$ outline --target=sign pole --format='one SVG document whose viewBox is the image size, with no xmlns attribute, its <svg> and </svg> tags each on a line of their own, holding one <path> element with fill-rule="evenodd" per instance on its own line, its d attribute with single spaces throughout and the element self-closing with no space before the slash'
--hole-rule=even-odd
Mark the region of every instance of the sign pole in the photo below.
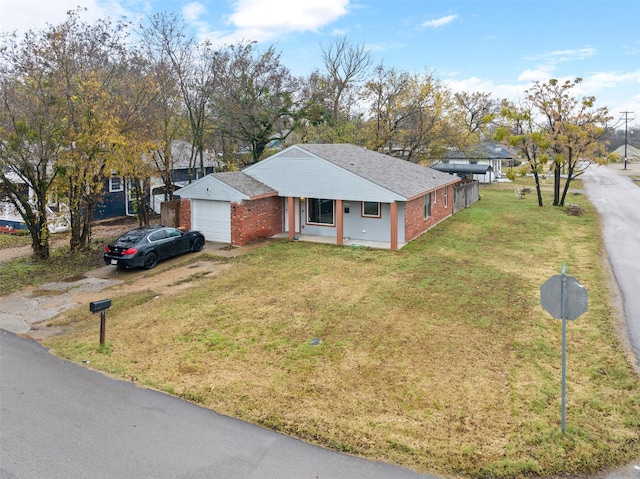
<svg viewBox="0 0 640 479">
<path fill-rule="evenodd" d="M 540 302 L 543 307 L 553 318 L 562 320 L 562 390 L 561 423 L 562 433 L 565 433 L 566 403 L 566 350 L 567 320 L 574 320 L 588 310 L 588 292 L 574 277 L 566 275 L 566 262 L 563 266 L 561 275 L 555 275 L 548 279 L 540 288 Z"/>
<path fill-rule="evenodd" d="M 564 435 L 565 430 L 566 410 L 566 330 L 567 312 L 566 275 L 566 262 L 562 268 L 561 291 L 561 303 L 562 337 L 562 388 L 561 411 L 561 430 Z"/>
</svg>

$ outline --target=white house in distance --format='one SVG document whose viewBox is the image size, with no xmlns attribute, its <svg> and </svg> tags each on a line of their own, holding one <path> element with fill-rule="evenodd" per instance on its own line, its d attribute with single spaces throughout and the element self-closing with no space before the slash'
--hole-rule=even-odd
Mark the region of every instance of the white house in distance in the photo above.
<svg viewBox="0 0 640 479">
<path fill-rule="evenodd" d="M 502 164 L 513 164 L 516 156 L 503 145 L 494 143 L 483 143 L 473 146 L 466 150 L 452 149 L 447 152 L 444 157 L 430 167 L 439 171 L 451 173 L 466 179 L 472 179 L 487 184 L 493 182 L 502 177 Z"/>
</svg>

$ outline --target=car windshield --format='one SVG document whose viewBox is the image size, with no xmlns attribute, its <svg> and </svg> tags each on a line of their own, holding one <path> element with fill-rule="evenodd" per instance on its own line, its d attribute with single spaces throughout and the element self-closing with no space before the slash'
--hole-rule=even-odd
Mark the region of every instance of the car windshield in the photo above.
<svg viewBox="0 0 640 479">
<path fill-rule="evenodd" d="M 129 244 L 135 244 L 148 233 L 148 230 L 136 229 L 126 233 L 117 240 L 118 243 Z"/>
</svg>

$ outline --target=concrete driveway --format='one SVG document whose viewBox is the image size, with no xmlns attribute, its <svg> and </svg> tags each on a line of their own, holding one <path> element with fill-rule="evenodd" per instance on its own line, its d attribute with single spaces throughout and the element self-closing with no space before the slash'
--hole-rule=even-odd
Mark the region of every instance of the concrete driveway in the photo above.
<svg viewBox="0 0 640 479">
<path fill-rule="evenodd" d="M 88 310 L 90 302 L 103 299 L 109 288 L 115 288 L 116 293 L 119 285 L 126 283 L 129 291 L 150 289 L 162 294 L 173 294 L 190 285 L 179 286 L 183 280 L 190 276 L 203 274 L 214 275 L 224 270 L 226 265 L 206 260 L 196 261 L 185 266 L 179 265 L 190 256 L 202 257 L 202 253 L 188 253 L 162 262 L 152 270 L 136 269 L 128 270 L 109 265 L 88 272 L 84 274 L 63 279 L 59 281 L 44 284 L 5 296 L 0 303 L 0 329 L 18 334 L 28 335 L 37 340 L 58 331 L 47 322 L 63 312 L 79 306 L 84 306 Z M 232 257 L 262 246 L 275 240 L 266 240 L 246 247 L 229 249 L 225 243 L 206 242 L 203 252 L 219 256 Z M 23 254 L 31 254 L 28 248 Z M 161 274 L 169 270 L 171 274 Z"/>
</svg>

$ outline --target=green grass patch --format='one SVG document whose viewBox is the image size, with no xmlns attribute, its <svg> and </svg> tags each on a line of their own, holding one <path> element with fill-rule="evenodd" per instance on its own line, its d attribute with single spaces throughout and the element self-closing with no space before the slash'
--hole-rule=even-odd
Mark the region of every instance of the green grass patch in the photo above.
<svg viewBox="0 0 640 479">
<path fill-rule="evenodd" d="M 26 232 L 14 233 L 12 234 L 0 232 L 0 249 L 27 246 L 31 245 L 31 237 L 28 233 L 28 231 L 24 231 Z"/>
<path fill-rule="evenodd" d="M 3 262 L 0 266 L 0 297 L 29 287 L 60 280 L 67 277 L 83 273 L 87 271 L 104 265 L 103 256 L 103 251 L 98 244 L 94 244 L 88 249 L 71 253 L 68 246 L 51 250 L 49 260 L 39 260 L 32 256 L 23 257 Z"/>
<path fill-rule="evenodd" d="M 623 352 L 611 311 L 596 212 L 583 194 L 571 198 L 584 212 L 574 217 L 561 208 L 539 208 L 534 194 L 517 199 L 512 187 L 483 187 L 481 201 L 435 227 L 398 252 L 291 242 L 275 243 L 229 260 L 231 266 L 221 275 L 194 277 L 184 292 L 156 297 L 148 292 L 121 302 L 116 296 L 108 319 L 109 355 L 95 351 L 96 327 L 88 328 L 80 318 L 68 322 L 66 334 L 45 340 L 54 353 L 79 362 L 89 358 L 92 366 L 158 388 L 224 413 L 315 443 L 368 458 L 396 463 L 424 472 L 463 477 L 503 477 L 587 475 L 640 457 L 640 383 Z M 568 326 L 568 394 L 566 434 L 560 433 L 560 370 L 561 324 L 540 308 L 538 287 L 551 276 L 560 273 L 563 264 L 589 291 L 589 311 Z"/>
</svg>

